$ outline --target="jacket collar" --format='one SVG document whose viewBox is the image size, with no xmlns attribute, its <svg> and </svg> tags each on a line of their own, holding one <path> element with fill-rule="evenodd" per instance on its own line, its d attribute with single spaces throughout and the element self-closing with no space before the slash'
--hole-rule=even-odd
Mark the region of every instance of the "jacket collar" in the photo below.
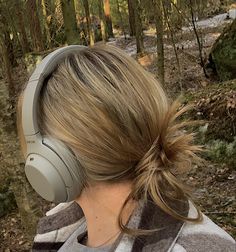
<svg viewBox="0 0 236 252">
<path fill-rule="evenodd" d="M 136 238 L 133 245 L 132 252 L 137 252 L 146 251 L 144 252 L 152 251 L 165 252 L 170 251 L 178 237 L 184 223 L 184 221 L 178 220 L 166 213 L 150 200 L 144 205 L 144 206 L 141 218 L 139 225 L 139 229 L 147 230 L 156 229 L 158 230 L 150 235 L 140 236 Z M 182 202 L 175 202 L 175 209 L 179 212 L 184 216 L 188 216 L 189 206 L 188 201 Z"/>
<path fill-rule="evenodd" d="M 128 225 L 129 227 L 143 229 L 143 230 L 158 229 L 150 235 L 144 235 L 134 238 L 124 235 L 114 249 L 117 252 L 121 251 L 142 252 L 157 251 L 162 252 L 166 252 L 170 251 L 178 237 L 184 222 L 176 219 L 172 217 L 163 211 L 155 204 L 150 199 L 146 203 L 142 203 L 132 216 Z M 75 230 L 79 228 L 84 218 L 83 211 L 76 202 L 72 202 L 68 207 L 54 214 L 45 217 L 40 220 L 38 226 L 37 233 L 44 235 L 47 233 L 51 233 L 54 231 L 59 232 L 66 227 L 72 227 L 67 229 L 67 236 L 69 237 Z M 175 203 L 175 209 L 183 215 L 187 217 L 189 209 L 189 205 L 187 201 Z M 60 241 L 59 248 L 66 239 Z M 50 240 L 51 245 L 57 241 Z"/>
</svg>

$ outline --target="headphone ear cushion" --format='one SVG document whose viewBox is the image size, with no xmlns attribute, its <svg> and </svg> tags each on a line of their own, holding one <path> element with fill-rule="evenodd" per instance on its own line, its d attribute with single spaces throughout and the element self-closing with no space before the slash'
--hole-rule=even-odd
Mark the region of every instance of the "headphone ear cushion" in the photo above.
<svg viewBox="0 0 236 252">
<path fill-rule="evenodd" d="M 81 193 L 83 186 L 83 185 L 85 178 L 84 170 L 76 156 L 68 146 L 61 141 L 53 138 L 51 137 L 44 137 L 42 143 L 43 141 L 43 145 L 52 150 L 64 164 L 63 168 L 61 168 L 61 166 L 56 167 L 61 175 L 67 187 L 68 191 L 68 200 L 66 201 L 74 200 Z"/>
<path fill-rule="evenodd" d="M 66 186 L 62 178 L 57 169 L 53 165 L 53 164 L 44 157 L 38 154 L 33 153 L 27 157 L 25 167 L 25 171 L 27 178 L 37 193 L 44 198 L 49 201 L 60 202 L 66 202 L 68 197 L 67 194 Z"/>
</svg>

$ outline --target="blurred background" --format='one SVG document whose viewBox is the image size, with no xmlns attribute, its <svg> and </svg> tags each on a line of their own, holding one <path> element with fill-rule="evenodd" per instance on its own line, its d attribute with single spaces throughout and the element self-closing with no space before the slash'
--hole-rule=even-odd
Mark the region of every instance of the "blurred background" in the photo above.
<svg viewBox="0 0 236 252">
<path fill-rule="evenodd" d="M 19 93 L 35 66 L 49 53 L 58 47 L 73 44 L 93 45 L 97 43 L 105 43 L 114 45 L 121 48 L 134 58 L 145 68 L 156 76 L 162 84 L 172 100 L 181 95 L 183 104 L 194 104 L 194 109 L 186 115 L 187 119 L 197 119 L 206 120 L 203 125 L 193 128 L 197 135 L 197 143 L 203 145 L 206 150 L 202 155 L 206 162 L 197 166 L 193 166 L 191 171 L 181 179 L 196 189 L 193 192 L 195 201 L 210 218 L 236 238 L 236 203 L 235 199 L 236 191 L 236 140 L 236 1 L 224 0 L 0 0 L 0 186 L 0 251 L 29 251 L 35 231 L 38 220 L 48 210 L 56 204 L 46 202 L 38 196 L 27 182 L 24 173 L 24 159 L 20 151 L 16 127 L 16 106 Z"/>
</svg>

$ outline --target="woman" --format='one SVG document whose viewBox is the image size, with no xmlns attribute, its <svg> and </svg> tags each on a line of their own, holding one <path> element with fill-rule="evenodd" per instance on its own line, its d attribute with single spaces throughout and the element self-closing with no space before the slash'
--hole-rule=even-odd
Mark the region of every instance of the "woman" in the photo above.
<svg viewBox="0 0 236 252">
<path fill-rule="evenodd" d="M 85 251 L 89 252 L 126 251 L 159 251 L 163 252 L 206 251 L 235 251 L 235 242 L 232 237 L 206 217 L 192 202 L 188 191 L 177 178 L 180 173 L 191 166 L 191 161 L 198 160 L 196 153 L 200 151 L 199 147 L 192 144 L 193 136 L 182 130 L 188 123 L 176 122 L 178 117 L 186 111 L 186 107 L 179 109 L 179 102 L 170 103 L 163 89 L 154 77 L 143 69 L 137 62 L 115 47 L 104 45 L 100 45 L 89 48 L 83 48 L 68 55 L 61 60 L 58 65 L 45 79 L 40 94 L 39 105 L 37 109 L 38 126 L 41 134 L 56 139 L 66 151 L 70 150 L 74 158 L 79 165 L 77 170 L 71 168 L 71 172 L 81 186 L 74 195 L 74 201 L 67 203 L 62 203 L 47 213 L 47 216 L 40 220 L 32 251 Z M 31 180 L 35 180 L 36 173 L 29 174 L 33 166 L 25 165 L 31 169 L 26 170 L 27 177 Z M 34 188 L 42 189 L 41 180 L 33 181 Z M 44 193 L 48 196 L 47 189 Z"/>
</svg>

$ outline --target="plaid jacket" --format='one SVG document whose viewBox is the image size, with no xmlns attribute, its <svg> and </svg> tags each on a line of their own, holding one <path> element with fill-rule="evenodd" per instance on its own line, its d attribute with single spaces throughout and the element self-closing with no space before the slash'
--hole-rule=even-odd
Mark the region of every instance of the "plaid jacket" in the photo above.
<svg viewBox="0 0 236 252">
<path fill-rule="evenodd" d="M 236 247 L 234 239 L 222 229 L 204 215 L 202 223 L 194 224 L 177 220 L 171 217 L 150 201 L 148 203 L 142 204 L 133 214 L 128 225 L 130 227 L 144 229 L 158 229 L 159 231 L 155 232 L 151 235 L 145 236 L 141 236 L 134 238 L 125 234 L 121 238 L 114 249 L 115 252 L 150 252 L 154 251 L 163 252 L 236 252 Z M 81 230 L 81 233 L 86 230 L 86 222 L 82 210 L 76 202 L 60 204 L 48 212 L 39 222 L 32 250 L 34 252 L 54 252 L 59 250 L 75 230 Z M 196 215 L 196 210 L 191 203 L 185 204 L 178 205 L 178 210 L 186 216 L 193 217 Z"/>
</svg>

